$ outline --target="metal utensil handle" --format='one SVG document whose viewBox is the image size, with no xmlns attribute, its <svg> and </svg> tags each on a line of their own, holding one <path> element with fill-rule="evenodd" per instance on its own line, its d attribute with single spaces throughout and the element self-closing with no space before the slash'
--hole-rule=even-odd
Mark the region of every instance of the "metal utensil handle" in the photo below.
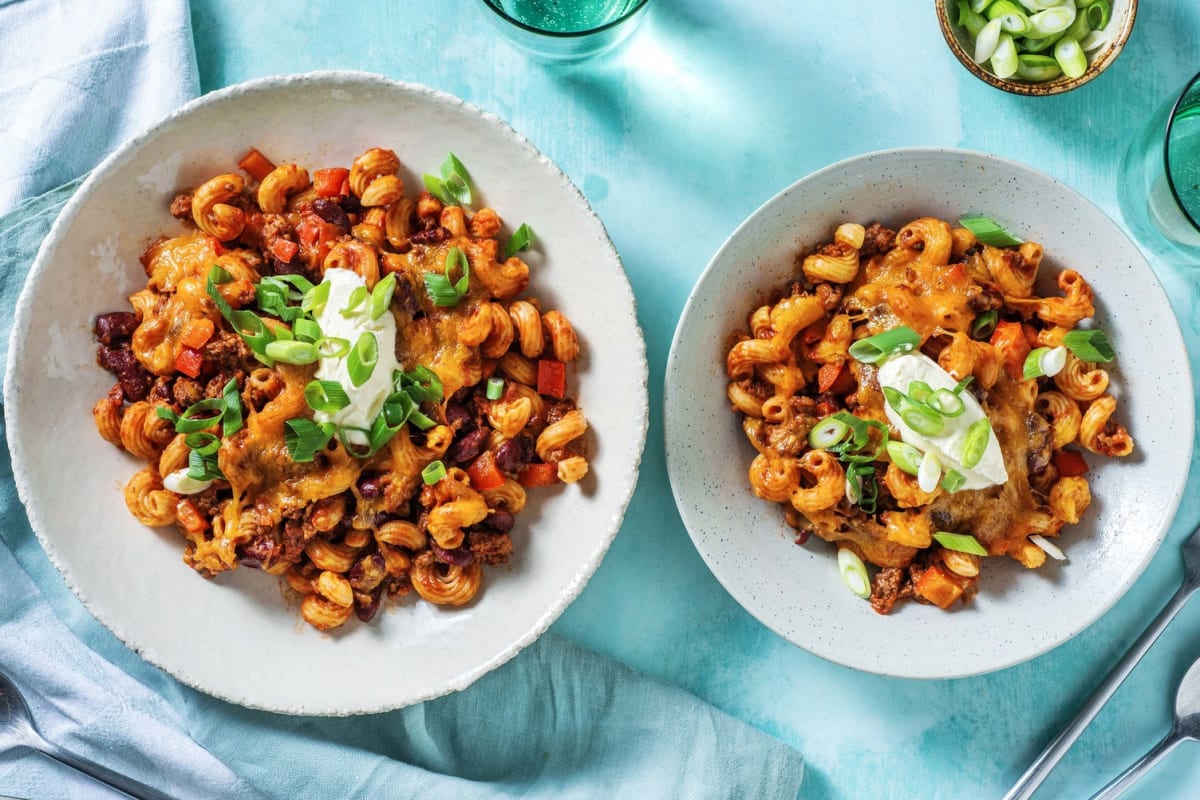
<svg viewBox="0 0 1200 800">
<path fill-rule="evenodd" d="M 35 732 L 36 739 L 30 744 L 44 755 L 136 800 L 172 800 L 174 799 L 145 784 L 70 753 L 47 740 Z"/>
<path fill-rule="evenodd" d="M 1115 800 L 1124 792 L 1167 755 L 1177 745 L 1186 738 L 1176 727 L 1159 743 L 1092 797 L 1091 800 Z"/>
<path fill-rule="evenodd" d="M 1196 587 L 1189 582 L 1181 586 L 1171 599 L 1107 675 L 1075 717 L 1046 747 L 1004 797 L 1003 800 L 1028 800 L 1114 693 L 1185 604 Z"/>
</svg>

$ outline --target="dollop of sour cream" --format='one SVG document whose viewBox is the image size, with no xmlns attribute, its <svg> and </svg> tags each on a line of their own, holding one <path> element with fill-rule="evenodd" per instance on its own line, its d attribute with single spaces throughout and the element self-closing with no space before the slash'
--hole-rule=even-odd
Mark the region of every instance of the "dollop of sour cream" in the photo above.
<svg viewBox="0 0 1200 800">
<path fill-rule="evenodd" d="M 392 314 L 386 311 L 377 319 L 371 320 L 369 299 L 363 302 L 349 316 L 341 313 L 349 304 L 351 294 L 357 287 L 365 287 L 365 280 L 353 271 L 339 268 L 325 270 L 324 281 L 330 284 L 329 296 L 323 308 L 314 317 L 320 327 L 323 336 L 345 339 L 352 347 L 365 332 L 375 337 L 378 351 L 378 361 L 370 377 L 360 386 L 354 386 L 349 375 L 348 355 L 320 358 L 315 377 L 319 380 L 337 381 L 351 399 L 349 405 L 335 412 L 314 411 L 314 420 L 319 423 L 331 422 L 344 429 L 347 440 L 356 445 L 367 445 L 368 437 L 360 431 L 368 431 L 381 410 L 386 399 L 393 391 L 393 372 L 402 368 L 395 356 L 396 326 Z"/>
<path fill-rule="evenodd" d="M 190 477 L 187 468 L 183 468 L 170 473 L 163 477 L 163 484 L 166 489 L 179 495 L 193 495 L 204 491 L 212 485 L 212 480 L 199 481 Z"/>
<path fill-rule="evenodd" d="M 999 442 L 994 431 L 989 428 L 989 439 L 982 458 L 972 469 L 962 465 L 961 456 L 968 428 L 976 421 L 987 418 L 983 409 L 969 392 L 963 391 L 960 396 L 964 404 L 964 412 L 956 417 L 944 417 L 945 427 L 937 436 L 922 435 L 911 429 L 890 404 L 885 403 L 885 412 L 891 424 L 899 430 L 903 441 L 926 453 L 935 453 L 945 470 L 955 469 L 965 477 L 962 489 L 981 489 L 1006 483 L 1008 476 Z M 877 377 L 880 387 L 889 386 L 907 395 L 912 381 L 924 381 L 935 391 L 939 389 L 953 390 L 957 384 L 953 377 L 932 360 L 922 354 L 911 353 L 890 357 L 878 367 Z"/>
</svg>

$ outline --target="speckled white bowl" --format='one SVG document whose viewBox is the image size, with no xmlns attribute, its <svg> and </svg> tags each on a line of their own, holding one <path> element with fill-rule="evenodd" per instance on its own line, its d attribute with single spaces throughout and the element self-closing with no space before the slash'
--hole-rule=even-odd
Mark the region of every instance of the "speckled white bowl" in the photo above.
<svg viewBox="0 0 1200 800">
<path fill-rule="evenodd" d="M 868 154 L 835 164 L 795 183 L 753 213 L 715 255 L 689 298 L 669 355 L 664 401 L 666 447 L 671 484 L 684 521 L 700 554 L 723 585 L 748 611 L 786 639 L 826 659 L 869 672 L 912 678 L 946 678 L 983 673 L 1026 661 L 1073 637 L 1109 609 L 1136 580 L 1159 546 L 1183 492 L 1193 441 L 1193 387 L 1181 334 L 1158 279 L 1135 246 L 1099 209 L 1068 187 L 1027 167 L 980 153 L 932 149 L 905 149 Z M 1071 560 L 1028 572 L 1010 559 L 986 560 L 977 600 L 950 613 L 913 603 L 902 604 L 890 617 L 880 616 L 841 584 L 832 547 L 816 539 L 799 548 L 778 507 L 751 495 L 746 477 L 753 453 L 725 396 L 724 360 L 731 332 L 744 329 L 750 310 L 796 274 L 795 256 L 801 246 L 827 240 L 838 223 L 879 221 L 894 227 L 925 214 L 954 220 L 966 212 L 989 213 L 1023 237 L 1045 245 L 1044 292 L 1053 291 L 1053 273 L 1066 266 L 1080 270 L 1096 289 L 1097 323 L 1108 332 L 1118 354 L 1111 392 L 1119 398 L 1118 416 L 1136 438 L 1137 452 L 1121 462 L 1089 457 L 1094 503 L 1081 524 L 1067 528 L 1060 542 Z"/>
<path fill-rule="evenodd" d="M 284 713 L 337 715 L 387 710 L 463 688 L 534 641 L 582 589 L 616 534 L 634 487 L 647 424 L 647 367 L 631 289 L 603 225 L 565 174 L 504 122 L 444 93 L 363 73 L 327 72 L 249 82 L 202 97 L 122 148 L 97 168 L 67 206 L 40 251 L 16 312 L 4 398 L 17 487 L 44 548 L 88 609 L 132 649 L 189 685 L 235 703 Z M 513 226 L 527 221 L 539 234 L 538 250 L 529 254 L 533 293 L 573 319 L 585 349 L 572 387 L 589 420 L 591 473 L 581 484 L 533 493 L 514 530 L 515 552 L 510 567 L 486 570 L 484 588 L 475 603 L 458 610 L 411 601 L 381 612 L 370 625 L 351 623 L 331 636 L 300 623 L 295 605 L 285 605 L 278 579 L 244 568 L 206 582 L 182 563 L 179 534 L 143 528 L 126 511 L 120 487 L 141 465 L 97 437 L 89 409 L 114 381 L 95 364 L 90 324 L 96 314 L 126 307 L 126 296 L 145 282 L 137 257 L 156 236 L 184 230 L 166 211 L 174 193 L 234 167 L 247 148 L 254 145 L 276 161 L 294 160 L 307 166 L 348 165 L 355 155 L 376 144 L 397 150 L 407 186 L 419 186 L 421 172 L 435 172 L 450 149 L 467 165 L 480 196 Z"/>
</svg>

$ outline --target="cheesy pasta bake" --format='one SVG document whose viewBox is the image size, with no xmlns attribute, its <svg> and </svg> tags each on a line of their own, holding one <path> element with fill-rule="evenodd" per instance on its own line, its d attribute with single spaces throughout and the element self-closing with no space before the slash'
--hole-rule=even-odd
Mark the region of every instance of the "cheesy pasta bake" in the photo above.
<svg viewBox="0 0 1200 800">
<path fill-rule="evenodd" d="M 1009 556 L 1030 569 L 1066 556 L 1054 542 L 1065 525 L 1079 522 L 1091 502 L 1084 452 L 1105 457 L 1129 456 L 1135 445 L 1127 430 L 1114 419 L 1117 405 L 1104 364 L 1115 356 L 1102 330 L 1083 324 L 1094 315 L 1093 292 L 1081 273 L 1065 268 L 1056 275 L 1057 292 L 1041 297 L 1036 289 L 1044 248 L 1019 239 L 987 217 L 964 217 L 957 225 L 935 218 L 916 219 L 894 232 L 880 225 L 842 224 L 828 242 L 799 257 L 800 276 L 771 302 L 756 308 L 726 354 L 727 395 L 756 454 L 748 472 L 754 495 L 779 504 L 800 545 L 812 534 L 835 545 L 844 581 L 883 615 L 906 597 L 946 608 L 973 598 L 986 559 Z"/>
<path fill-rule="evenodd" d="M 518 255 L 534 238 L 526 224 L 502 238 L 502 219 L 491 207 L 472 208 L 471 176 L 452 153 L 418 194 L 407 191 L 396 152 L 372 146 L 346 166 L 309 171 L 296 163 L 274 164 L 253 148 L 231 172 L 213 177 L 172 202 L 169 210 L 188 230 L 152 243 L 141 257 L 147 285 L 128 298 L 132 309 L 103 314 L 94 321 L 99 363 L 118 380 L 92 410 L 100 436 L 146 463 L 123 490 L 130 513 L 147 526 L 174 526 L 183 535 L 185 563 L 207 578 L 243 565 L 281 576 L 301 597 L 302 619 L 322 630 L 375 616 L 383 599 L 415 592 L 427 602 L 461 606 L 479 593 L 484 566 L 505 563 L 512 550 L 511 530 L 531 488 L 579 481 L 589 470 L 583 444 L 587 421 L 567 391 L 567 368 L 580 354 L 579 340 L 567 317 L 526 295 L 531 269 Z"/>
</svg>

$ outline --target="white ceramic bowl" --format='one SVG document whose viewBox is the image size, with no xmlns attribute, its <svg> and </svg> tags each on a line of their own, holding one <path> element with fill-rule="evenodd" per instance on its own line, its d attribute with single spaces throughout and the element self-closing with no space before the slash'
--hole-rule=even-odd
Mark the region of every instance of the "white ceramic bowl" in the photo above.
<svg viewBox="0 0 1200 800">
<path fill-rule="evenodd" d="M 788 640 L 831 661 L 874 673 L 915 678 L 944 678 L 977 674 L 1016 664 L 1062 644 L 1102 615 L 1133 583 L 1158 548 L 1181 496 L 1191 455 L 1193 427 L 1192 383 L 1183 342 L 1170 306 L 1154 273 L 1131 241 L 1095 206 L 1061 183 L 1021 165 L 982 154 L 955 150 L 910 149 L 879 152 L 842 161 L 797 182 L 764 204 L 727 240 L 696 284 L 678 327 L 669 357 L 664 398 L 666 447 L 671 482 L 681 514 L 699 552 L 724 586 L 749 612 Z M 891 616 L 880 616 L 841 583 L 832 546 L 814 538 L 799 548 L 778 507 L 752 496 L 746 477 L 753 453 L 725 396 L 724 360 L 731 332 L 745 329 L 749 312 L 770 293 L 792 280 L 798 248 L 828 240 L 838 223 L 880 221 L 894 228 L 926 214 L 954 220 L 968 211 L 990 214 L 1025 238 L 1044 244 L 1047 258 L 1040 280 L 1049 293 L 1055 272 L 1066 265 L 1079 270 L 1096 289 L 1097 323 L 1108 332 L 1118 354 L 1110 391 L 1119 398 L 1119 417 L 1136 438 L 1136 454 L 1118 462 L 1089 456 L 1094 503 L 1081 524 L 1067 528 L 1060 541 L 1070 560 L 1029 572 L 1010 559 L 987 559 L 975 601 L 950 613 L 914 603 L 901 604 Z"/>
<path fill-rule="evenodd" d="M 66 207 L 40 252 L 19 304 L 12 338 L 5 402 L 16 483 L 42 545 L 84 604 L 126 644 L 185 683 L 232 702 L 285 713 L 342 714 L 387 710 L 462 688 L 534 641 L 582 589 L 617 532 L 635 483 L 647 420 L 646 361 L 630 286 L 606 232 L 580 193 L 555 165 L 500 120 L 446 94 L 361 73 L 331 72 L 254 81 L 202 97 L 122 148 L 95 170 Z M 510 567 L 487 569 L 479 599 L 463 609 L 445 609 L 412 600 L 382 612 L 368 626 L 353 621 L 331 636 L 300 623 L 295 605 L 286 605 L 277 579 L 245 567 L 206 582 L 181 562 L 182 540 L 176 532 L 145 529 L 128 514 L 120 487 L 141 465 L 97 437 L 89 408 L 114 382 L 96 363 L 89 325 L 97 313 L 127 308 L 126 296 L 146 282 L 137 257 L 155 236 L 184 230 L 166 211 L 174 193 L 230 169 L 251 145 L 273 158 L 311 166 L 348 165 L 355 155 L 377 144 L 400 154 L 407 186 L 419 186 L 421 172 L 435 172 L 450 149 L 466 163 L 483 202 L 497 209 L 511 227 L 527 221 L 539 234 L 539 250 L 530 254 L 533 294 L 572 318 L 585 349 L 573 388 L 590 423 L 591 474 L 581 484 L 533 493 L 514 530 L 515 551 Z"/>
</svg>

